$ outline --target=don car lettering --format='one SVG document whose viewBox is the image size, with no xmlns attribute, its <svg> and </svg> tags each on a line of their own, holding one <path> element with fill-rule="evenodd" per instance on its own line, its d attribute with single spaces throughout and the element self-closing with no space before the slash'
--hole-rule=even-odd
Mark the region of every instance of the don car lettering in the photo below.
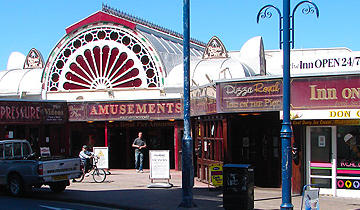
<svg viewBox="0 0 360 210">
<path fill-rule="evenodd" d="M 348 119 L 351 115 L 351 112 L 349 111 L 330 111 L 330 116 L 331 118 L 338 117 L 348 117 Z"/>
<path fill-rule="evenodd" d="M 353 118 L 360 118 L 360 110 L 332 110 L 328 111 L 328 117 L 331 118 L 335 118 L 333 119 L 339 118 L 343 118 L 345 119 L 350 118 L 348 119 Z"/>
</svg>

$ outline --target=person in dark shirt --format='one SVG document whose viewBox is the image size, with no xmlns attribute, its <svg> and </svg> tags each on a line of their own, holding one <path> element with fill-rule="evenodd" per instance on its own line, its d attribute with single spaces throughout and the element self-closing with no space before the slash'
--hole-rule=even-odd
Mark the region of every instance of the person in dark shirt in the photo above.
<svg viewBox="0 0 360 210">
<path fill-rule="evenodd" d="M 140 132 L 139 131 L 138 136 L 134 141 L 132 145 L 135 149 L 135 166 L 136 172 L 144 173 L 143 172 L 143 164 L 144 154 L 144 150 L 146 147 L 146 143 L 143 139 L 142 136 L 142 132 Z"/>
</svg>

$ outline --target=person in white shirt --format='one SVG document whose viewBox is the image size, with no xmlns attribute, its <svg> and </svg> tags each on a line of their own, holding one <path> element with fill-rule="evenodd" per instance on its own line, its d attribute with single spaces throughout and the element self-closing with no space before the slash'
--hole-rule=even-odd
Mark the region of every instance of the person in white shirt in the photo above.
<svg viewBox="0 0 360 210">
<path fill-rule="evenodd" d="M 83 145 L 82 149 L 79 154 L 79 159 L 80 157 L 81 161 L 84 165 L 85 174 L 88 176 L 88 172 L 90 167 L 91 159 L 94 155 L 95 154 L 89 151 L 88 152 L 88 148 L 87 145 Z"/>
</svg>

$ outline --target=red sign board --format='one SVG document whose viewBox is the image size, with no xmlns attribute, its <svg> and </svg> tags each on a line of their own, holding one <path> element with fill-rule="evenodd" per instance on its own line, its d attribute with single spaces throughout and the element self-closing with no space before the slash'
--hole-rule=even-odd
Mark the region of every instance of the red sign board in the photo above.
<svg viewBox="0 0 360 210">
<path fill-rule="evenodd" d="M 67 119 L 67 106 L 65 102 L 64 103 L 60 102 L 51 102 L 47 103 L 42 103 L 42 109 L 43 121 L 47 123 L 54 123 L 65 122 Z"/>
<path fill-rule="evenodd" d="M 282 82 L 281 78 L 276 80 L 263 80 L 251 81 L 237 82 L 221 83 L 217 84 L 217 109 L 218 113 L 231 112 L 236 112 L 243 111 L 247 112 L 264 111 L 279 111 L 282 107 Z"/>
<path fill-rule="evenodd" d="M 0 123 L 42 123 L 40 122 L 49 123 L 60 123 L 65 122 L 66 118 L 66 114 L 65 110 L 66 106 L 66 103 L 56 102 L 51 102 L 47 103 L 43 102 L 18 101 L 17 101 L 0 101 Z"/>
<path fill-rule="evenodd" d="M 216 113 L 216 99 L 214 98 L 207 97 L 203 97 L 201 98 L 197 98 L 191 99 L 191 116 L 196 116 L 212 114 Z"/>
<path fill-rule="evenodd" d="M 69 117 L 69 121 L 91 121 L 114 120 L 159 120 L 178 119 L 182 118 L 183 111 L 182 107 L 182 103 L 178 100 L 152 100 L 150 101 L 127 101 L 105 102 L 96 102 L 74 103 L 68 103 Z"/>
<path fill-rule="evenodd" d="M 339 109 L 344 108 L 359 108 L 360 104 L 360 76 L 352 76 L 319 77 L 294 78 L 291 84 L 291 105 L 292 109 L 322 109 L 335 108 Z"/>
</svg>

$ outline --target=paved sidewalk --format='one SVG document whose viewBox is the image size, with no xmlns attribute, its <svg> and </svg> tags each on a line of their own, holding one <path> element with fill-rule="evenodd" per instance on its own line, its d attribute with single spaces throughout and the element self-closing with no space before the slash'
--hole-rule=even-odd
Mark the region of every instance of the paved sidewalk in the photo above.
<svg viewBox="0 0 360 210">
<path fill-rule="evenodd" d="M 148 169 L 143 173 L 136 173 L 135 170 L 111 170 L 111 175 L 108 175 L 104 183 L 95 183 L 91 177 L 86 177 L 82 183 L 73 183 L 62 193 L 57 194 L 49 193 L 49 189 L 42 189 L 30 195 L 30 197 L 44 199 L 77 202 L 104 206 L 116 209 L 154 209 L 165 210 L 179 209 L 178 206 L 181 202 L 182 198 L 181 179 L 181 171 L 171 171 L 172 178 L 170 182 L 175 186 L 167 189 L 153 188 L 146 188 L 150 182 Z M 198 208 L 191 209 L 223 209 L 222 204 L 222 190 L 209 190 L 207 184 L 195 181 L 195 184 L 193 192 L 194 196 L 194 201 Z M 281 202 L 281 189 L 277 188 L 261 188 L 255 187 L 255 209 L 279 209 Z M 322 196 L 320 199 L 320 209 L 333 210 L 341 210 L 360 209 L 360 199 Z M 301 201 L 302 196 L 293 196 L 292 202 L 295 209 L 300 209 Z"/>
</svg>

